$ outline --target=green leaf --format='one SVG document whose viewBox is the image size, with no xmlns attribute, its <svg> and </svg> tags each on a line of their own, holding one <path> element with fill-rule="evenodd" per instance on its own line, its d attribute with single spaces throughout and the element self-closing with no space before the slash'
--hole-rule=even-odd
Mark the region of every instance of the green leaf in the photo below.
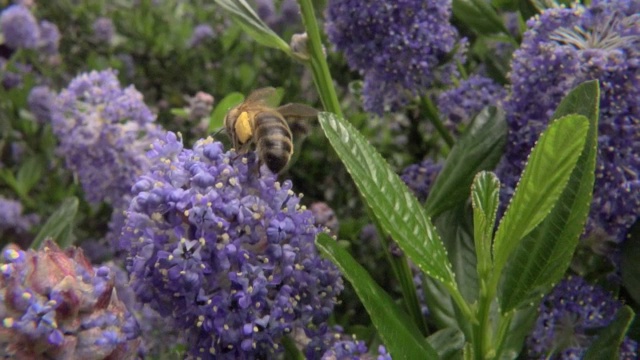
<svg viewBox="0 0 640 360">
<path fill-rule="evenodd" d="M 583 360 L 616 359 L 620 358 L 620 346 L 626 335 L 628 329 L 632 322 L 635 315 L 633 311 L 630 307 L 625 305 L 617 311 L 615 317 L 610 324 L 599 332 L 597 337 L 587 350 Z"/>
<path fill-rule="evenodd" d="M 305 358 L 301 351 L 296 345 L 296 341 L 289 336 L 283 336 L 282 343 L 284 347 L 285 359 L 298 360 L 304 360 Z"/>
<path fill-rule="evenodd" d="M 495 236 L 493 252 L 494 256 L 494 269 L 498 277 L 509 257 L 517 247 L 521 239 L 528 234 L 546 218 L 553 208 L 565 187 L 580 155 L 585 147 L 586 137 L 589 126 L 588 119 L 581 115 L 568 115 L 552 122 L 540 137 L 533 149 L 508 207 L 501 221 Z"/>
<path fill-rule="evenodd" d="M 60 207 L 49 217 L 35 238 L 31 246 L 32 249 L 39 249 L 45 238 L 53 238 L 58 245 L 70 245 L 68 239 L 71 235 L 71 232 L 67 230 L 72 226 L 77 212 L 79 203 L 77 197 L 71 197 L 64 200 Z"/>
<path fill-rule="evenodd" d="M 476 299 L 478 295 L 478 279 L 476 255 L 474 249 L 473 226 L 472 212 L 467 203 L 463 203 L 454 208 L 448 210 L 443 213 L 434 219 L 433 223 L 437 229 L 447 251 L 448 257 L 452 265 L 458 287 L 463 296 L 468 303 L 473 303 Z"/>
<path fill-rule="evenodd" d="M 232 17 L 254 40 L 262 45 L 273 48 L 279 49 L 290 55 L 291 51 L 289 45 L 267 26 L 253 10 L 249 4 L 244 0 L 215 0 L 216 3 L 226 10 L 230 12 Z"/>
<path fill-rule="evenodd" d="M 471 195 L 473 210 L 474 238 L 477 262 L 478 264 L 477 271 L 480 276 L 486 279 L 489 274 L 492 264 L 491 253 L 491 246 L 496 217 L 499 204 L 499 200 L 500 182 L 494 173 L 482 171 L 475 178 L 471 190 Z"/>
<path fill-rule="evenodd" d="M 518 358 L 518 356 L 522 351 L 525 339 L 530 333 L 538 316 L 538 304 L 536 301 L 535 305 L 526 307 L 516 310 L 510 323 L 504 341 L 496 358 L 503 360 L 512 360 Z"/>
<path fill-rule="evenodd" d="M 479 171 L 492 169 L 498 162 L 502 154 L 507 134 L 507 127 L 503 112 L 494 108 L 484 108 L 475 118 L 465 133 L 458 141 L 451 151 L 443 168 L 433 185 L 425 204 L 425 210 L 431 216 L 436 216 L 447 209 L 466 201 L 469 196 L 469 190 L 474 177 Z"/>
<path fill-rule="evenodd" d="M 453 0 L 452 5 L 453 15 L 467 26 L 480 34 L 490 34 L 500 32 L 509 33 L 504 24 L 503 21 L 490 4 L 484 0 Z"/>
<path fill-rule="evenodd" d="M 621 252 L 621 263 L 620 267 L 621 271 L 622 283 L 630 295 L 637 304 L 640 304 L 640 268 L 637 264 L 640 257 L 640 220 L 638 220 L 631 228 L 625 240 L 622 244 Z"/>
<path fill-rule="evenodd" d="M 432 347 L 438 351 L 438 359 L 459 359 L 465 343 L 465 338 L 463 333 L 458 328 L 445 328 L 434 333 L 427 338 L 427 340 Z"/>
<path fill-rule="evenodd" d="M 597 81 L 589 81 L 577 87 L 565 97 L 552 117 L 557 119 L 573 112 L 589 119 L 589 125 L 584 149 L 577 161 L 568 182 L 550 213 L 540 224 L 523 239 L 514 252 L 503 275 L 503 282 L 499 296 L 502 311 L 507 311 L 527 302 L 532 298 L 538 297 L 562 277 L 569 265 L 588 214 L 593 190 L 596 155 L 599 106 L 599 90 Z M 569 135 L 574 138 L 583 136 L 576 132 Z M 557 172 L 561 170 L 557 167 L 551 167 L 550 171 Z M 569 145 L 565 142 L 562 146 Z"/>
<path fill-rule="evenodd" d="M 395 359 L 435 359 L 439 356 L 430 344 L 424 339 L 413 321 L 396 305 L 394 301 L 371 277 L 364 268 L 355 261 L 348 252 L 339 246 L 336 241 L 324 233 L 320 233 L 315 241 L 319 250 L 338 266 L 345 278 L 350 282 L 370 316 L 373 323 L 391 355 Z"/>
<path fill-rule="evenodd" d="M 171 114 L 176 116 L 184 118 L 188 118 L 189 116 L 189 112 L 187 109 L 183 108 L 172 108 L 170 111 Z"/>
<path fill-rule="evenodd" d="M 429 320 L 433 322 L 437 328 L 459 328 L 460 326 L 457 321 L 453 302 L 445 287 L 433 279 L 422 275 L 422 280 L 425 304 L 426 304 L 429 311 Z"/>
<path fill-rule="evenodd" d="M 224 125 L 224 119 L 228 111 L 235 106 L 241 103 L 244 99 L 244 94 L 237 92 L 232 92 L 225 96 L 216 106 L 211 115 L 210 119 L 209 128 L 209 132 L 212 132 L 223 127 Z"/>
<path fill-rule="evenodd" d="M 18 171 L 16 176 L 17 184 L 20 188 L 20 193 L 27 194 L 40 180 L 43 174 L 44 166 L 44 161 L 40 156 L 36 155 L 30 157 L 25 160 Z"/>
<path fill-rule="evenodd" d="M 443 244 L 418 201 L 398 176 L 389 166 L 380 155 L 351 124 L 331 113 L 321 112 L 318 117 L 325 134 L 348 170 L 364 199 L 383 228 L 398 244 L 405 253 L 422 271 L 444 283 L 449 290 L 457 289 L 451 267 Z"/>
<path fill-rule="evenodd" d="M 0 169 L 0 179 L 1 179 L 19 195 L 22 196 L 26 194 L 22 193 L 22 189 L 13 173 L 12 174 L 11 170 L 4 168 L 6 169 Z"/>
</svg>

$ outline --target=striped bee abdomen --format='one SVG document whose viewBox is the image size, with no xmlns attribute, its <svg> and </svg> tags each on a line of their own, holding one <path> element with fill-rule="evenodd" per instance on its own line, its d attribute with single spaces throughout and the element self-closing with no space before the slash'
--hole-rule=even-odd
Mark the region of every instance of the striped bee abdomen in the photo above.
<svg viewBox="0 0 640 360">
<path fill-rule="evenodd" d="M 265 163 L 270 170 L 275 173 L 279 173 L 287 164 L 293 151 L 292 135 L 287 123 L 278 113 L 270 112 L 263 112 L 256 115 L 255 120 L 254 139 L 260 160 Z"/>
</svg>

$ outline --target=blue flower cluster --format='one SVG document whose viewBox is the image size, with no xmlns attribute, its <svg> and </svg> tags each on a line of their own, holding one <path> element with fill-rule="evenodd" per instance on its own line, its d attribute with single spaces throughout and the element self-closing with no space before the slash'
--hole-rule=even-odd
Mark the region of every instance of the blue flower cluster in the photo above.
<svg viewBox="0 0 640 360">
<path fill-rule="evenodd" d="M 579 359 L 583 357 L 586 350 L 595 338 L 598 330 L 607 326 L 613 319 L 618 309 L 622 306 L 620 302 L 612 298 L 611 294 L 599 287 L 591 285 L 580 277 L 570 276 L 559 283 L 542 301 L 534 328 L 526 341 L 529 359 L 548 359 L 553 355 L 552 359 Z M 621 345 L 620 352 L 620 359 L 637 359 L 637 343 L 629 338 L 625 338 Z"/>
<path fill-rule="evenodd" d="M 88 201 L 92 203 L 106 202 L 117 208 L 124 208 L 126 203 L 123 199 L 129 193 L 137 177 L 146 171 L 150 165 L 145 153 L 149 148 L 154 139 L 164 135 L 164 131 L 155 122 L 155 116 L 143 102 L 142 95 L 132 86 L 122 89 L 115 72 L 111 70 L 103 71 L 80 74 L 70 82 L 69 86 L 58 94 L 51 122 L 53 130 L 59 141 L 58 151 L 65 158 L 67 167 L 77 174 Z"/>
<path fill-rule="evenodd" d="M 432 159 L 427 159 L 419 163 L 410 165 L 404 169 L 401 175 L 401 178 L 418 199 L 421 202 L 426 201 L 431 187 L 443 167 L 441 163 L 434 163 Z"/>
<path fill-rule="evenodd" d="M 460 82 L 457 87 L 443 92 L 438 97 L 437 103 L 440 114 L 446 120 L 445 125 L 455 132 L 460 124 L 466 124 L 479 112 L 486 106 L 499 106 L 506 95 L 506 90 L 500 85 L 496 83 L 491 79 L 480 75 L 474 75 Z"/>
<path fill-rule="evenodd" d="M 283 351 L 280 339 L 294 329 L 303 328 L 310 339 L 326 332 L 326 322 L 343 287 L 338 270 L 328 261 L 320 258 L 314 246 L 314 239 L 319 230 L 314 224 L 312 214 L 299 204 L 300 199 L 292 191 L 290 182 L 279 183 L 271 172 L 258 173 L 256 154 L 240 157 L 234 152 L 224 152 L 222 144 L 209 138 L 198 141 L 192 149 L 185 149 L 175 134 L 169 132 L 163 140 L 158 140 L 148 154 L 153 164 L 149 172 L 140 177 L 133 188 L 134 197 L 126 214 L 126 222 L 121 239 L 121 246 L 130 251 L 126 261 L 131 277 L 131 285 L 139 299 L 163 315 L 172 317 L 178 328 L 185 331 L 190 354 L 197 357 L 223 359 L 270 357 Z"/>
<path fill-rule="evenodd" d="M 405 104 L 416 96 L 422 96 L 429 88 L 438 83 L 449 84 L 453 75 L 457 74 L 456 61 L 464 62 L 463 55 L 466 49 L 466 40 L 460 40 L 456 28 L 450 23 L 451 13 L 451 0 L 402 0 L 393 2 L 380 0 L 333 0 L 328 3 L 326 11 L 326 31 L 329 39 L 339 51 L 343 52 L 350 67 L 362 73 L 364 77 L 363 97 L 365 110 L 379 114 L 388 109 L 394 109 Z"/>
<path fill-rule="evenodd" d="M 588 9 L 578 4 L 572 8 L 552 8 L 529 20 L 521 47 L 514 53 L 510 78 L 512 86 L 510 96 L 504 101 L 510 131 L 507 150 L 498 172 L 507 189 L 507 195 L 513 191 L 528 154 L 562 98 L 574 87 L 587 80 L 599 79 L 601 88 L 600 114 L 596 182 L 587 231 L 603 229 L 617 242 L 623 241 L 628 228 L 640 216 L 640 60 L 640 0 L 623 0 L 603 1 L 595 0 Z"/>
<path fill-rule="evenodd" d="M 60 36 L 59 30 L 56 25 L 47 21 L 42 21 L 39 25 L 37 20 L 27 7 L 20 5 L 12 5 L 5 9 L 0 16 L 0 26 L 4 39 L 6 45 L 13 49 L 18 49 L 22 48 L 29 49 L 38 49 L 50 55 L 57 53 Z"/>
<path fill-rule="evenodd" d="M 106 267 L 93 268 L 81 251 L 72 247 L 63 252 L 53 241 L 48 240 L 40 251 L 23 251 L 15 246 L 10 245 L 4 249 L 0 261 L 0 317 L 2 321 L 0 328 L 0 358 L 33 359 L 54 358 L 63 359 L 130 359 L 137 353 L 139 342 L 139 330 L 136 320 L 117 297 L 114 290 L 114 274 Z"/>
</svg>

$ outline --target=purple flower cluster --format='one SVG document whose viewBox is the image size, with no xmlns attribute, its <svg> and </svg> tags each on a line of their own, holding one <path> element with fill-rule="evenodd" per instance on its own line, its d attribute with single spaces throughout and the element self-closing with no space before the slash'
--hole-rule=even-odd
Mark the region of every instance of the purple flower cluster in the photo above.
<svg viewBox="0 0 640 360">
<path fill-rule="evenodd" d="M 141 358 L 149 357 L 156 358 L 162 358 L 178 347 L 184 347 L 184 341 L 180 333 L 173 324 L 173 319 L 162 316 L 145 304 L 138 301 L 133 290 L 129 285 L 130 281 L 128 273 L 119 266 L 113 263 L 109 263 L 108 266 L 115 275 L 115 288 L 119 298 L 136 318 L 140 328 L 141 343 L 138 352 Z"/>
<path fill-rule="evenodd" d="M 115 35 L 115 28 L 113 22 L 110 18 L 105 17 L 101 17 L 96 19 L 92 26 L 94 38 L 99 42 L 108 44 L 111 43 Z"/>
<path fill-rule="evenodd" d="M 509 193 L 515 186 L 528 154 L 538 136 L 545 127 L 562 98 L 574 87 L 587 80 L 599 79 L 601 88 L 600 114 L 596 182 L 587 231 L 603 229 L 617 242 L 622 241 L 629 226 L 634 223 L 640 214 L 640 0 L 621 0 L 605 1 L 595 0 L 590 7 L 559 8 L 549 9 L 528 21 L 521 48 L 514 53 L 510 77 L 512 92 L 504 102 L 510 131 L 507 151 L 498 172 Z"/>
<path fill-rule="evenodd" d="M 450 23 L 451 13 L 451 0 L 404 0 L 391 2 L 380 0 L 348 0 L 344 1 L 330 0 L 326 12 L 326 31 L 330 40 L 338 50 L 343 52 L 350 67 L 362 73 L 364 77 L 363 97 L 365 110 L 379 114 L 389 108 L 393 109 L 403 105 L 416 96 L 423 96 L 427 89 L 438 83 L 450 84 L 452 75 L 457 74 L 456 61 L 464 62 L 463 55 L 466 48 L 466 40 L 459 41 L 457 29 Z"/>
<path fill-rule="evenodd" d="M 457 87 L 446 91 L 440 94 L 437 101 L 439 110 L 442 117 L 446 120 L 445 124 L 455 132 L 460 124 L 467 123 L 481 110 L 487 106 L 499 106 L 506 95 L 505 89 L 491 79 L 483 76 L 475 75 L 460 82 Z"/>
<path fill-rule="evenodd" d="M 121 239 L 121 246 L 128 250 L 127 269 L 131 275 L 131 285 L 139 299 L 163 315 L 172 317 L 178 328 L 185 331 L 190 354 L 197 357 L 223 359 L 270 357 L 283 351 L 280 339 L 295 328 L 304 328 L 308 337 L 321 336 L 326 329 L 326 321 L 343 286 L 338 270 L 329 262 L 320 258 L 314 246 L 314 239 L 319 230 L 314 224 L 312 214 L 299 204 L 300 199 L 292 191 L 290 182 L 279 183 L 271 172 L 259 173 L 255 153 L 240 158 L 235 152 L 224 152 L 222 144 L 209 138 L 198 141 L 192 149 L 184 149 L 181 140 L 169 132 L 164 140 L 157 140 L 148 154 L 153 164 L 149 172 L 140 177 L 133 188 L 134 197 L 126 214 L 126 222 Z"/>
<path fill-rule="evenodd" d="M 10 245 L 4 249 L 0 261 L 0 317 L 2 321 L 0 328 L 0 356 L 4 358 L 29 359 L 45 358 L 72 359 L 131 359 L 137 352 L 139 341 L 137 323 L 117 297 L 114 288 L 114 274 L 106 267 L 93 268 L 80 250 L 73 248 L 63 251 L 52 241 L 48 240 L 41 251 L 23 251 L 15 246 Z"/>
<path fill-rule="evenodd" d="M 278 9 L 276 7 L 274 0 L 256 0 L 256 10 L 258 15 L 268 26 L 277 32 L 281 32 L 288 26 L 299 23 L 300 19 L 300 11 L 296 0 L 282 0 Z"/>
<path fill-rule="evenodd" d="M 34 16 L 27 7 L 20 5 L 12 5 L 5 9 L 0 16 L 0 26 L 6 45 L 13 49 L 25 48 L 28 49 L 41 49 L 45 54 L 52 55 L 57 53 L 60 36 L 59 30 L 56 25 L 47 21 L 43 21 L 39 24 Z"/>
<path fill-rule="evenodd" d="M 36 119 L 41 124 L 45 124 L 51 120 L 53 112 L 55 108 L 55 101 L 56 95 L 46 86 L 39 85 L 32 88 L 28 97 L 27 102 L 29 109 Z"/>
<path fill-rule="evenodd" d="M 325 228 L 329 233 L 333 235 L 337 235 L 339 227 L 339 222 L 333 209 L 327 204 L 323 202 L 315 202 L 310 205 L 310 209 L 314 217 L 316 224 Z"/>
<path fill-rule="evenodd" d="M 401 178 L 418 199 L 421 203 L 427 199 L 431 186 L 442 169 L 442 163 L 434 163 L 432 159 L 427 159 L 419 163 L 410 165 L 404 169 L 401 175 Z"/>
<path fill-rule="evenodd" d="M 23 209 L 22 204 L 18 201 L 13 200 L 0 196 L 0 235 L 5 231 L 11 230 L 20 233 L 29 231 L 39 220 L 39 216 L 37 214 L 23 215 Z"/>
<path fill-rule="evenodd" d="M 192 35 L 188 42 L 188 47 L 193 48 L 197 47 L 205 42 L 210 39 L 214 38 L 215 34 L 214 30 L 210 25 L 206 24 L 200 24 L 195 27 Z"/>
<path fill-rule="evenodd" d="M 58 152 L 65 157 L 67 167 L 77 174 L 88 201 L 92 203 L 106 202 L 117 208 L 125 208 L 123 199 L 130 191 L 138 176 L 147 171 L 150 165 L 145 153 L 149 148 L 154 139 L 164 135 L 164 131 L 155 123 L 155 116 L 144 103 L 142 96 L 133 86 L 122 89 L 115 73 L 112 69 L 98 72 L 84 73 L 73 79 L 67 88 L 61 91 L 56 100 L 56 107 L 52 119 L 52 128 L 59 141 Z"/>
<path fill-rule="evenodd" d="M 305 358 L 309 360 L 333 360 L 337 359 L 344 360 L 371 360 L 375 359 L 380 360 L 391 360 L 390 356 L 383 345 L 378 346 L 378 355 L 377 357 L 369 353 L 365 341 L 357 340 L 354 335 L 350 336 L 343 333 L 343 328 L 336 326 L 321 337 L 317 337 L 313 339 L 306 345 Z"/>
<path fill-rule="evenodd" d="M 602 288 L 588 284 L 582 277 L 570 276 L 559 283 L 542 301 L 537 319 L 533 330 L 526 340 L 526 344 L 528 351 L 527 358 L 534 359 L 548 359 L 552 354 L 554 359 L 579 359 L 583 357 L 586 350 L 595 338 L 598 330 L 608 325 L 613 319 L 621 304 Z M 637 359 L 637 342 L 625 337 L 620 349 L 620 359 Z"/>
</svg>

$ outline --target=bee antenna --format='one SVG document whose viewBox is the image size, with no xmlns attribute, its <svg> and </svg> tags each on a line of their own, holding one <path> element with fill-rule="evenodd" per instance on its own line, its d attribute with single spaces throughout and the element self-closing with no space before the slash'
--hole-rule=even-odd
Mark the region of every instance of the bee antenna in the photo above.
<svg viewBox="0 0 640 360">
<path fill-rule="evenodd" d="M 221 127 L 216 131 L 212 134 L 211 133 L 211 137 L 215 138 L 220 132 L 221 134 L 221 132 L 226 130 L 224 126 Z"/>
</svg>

